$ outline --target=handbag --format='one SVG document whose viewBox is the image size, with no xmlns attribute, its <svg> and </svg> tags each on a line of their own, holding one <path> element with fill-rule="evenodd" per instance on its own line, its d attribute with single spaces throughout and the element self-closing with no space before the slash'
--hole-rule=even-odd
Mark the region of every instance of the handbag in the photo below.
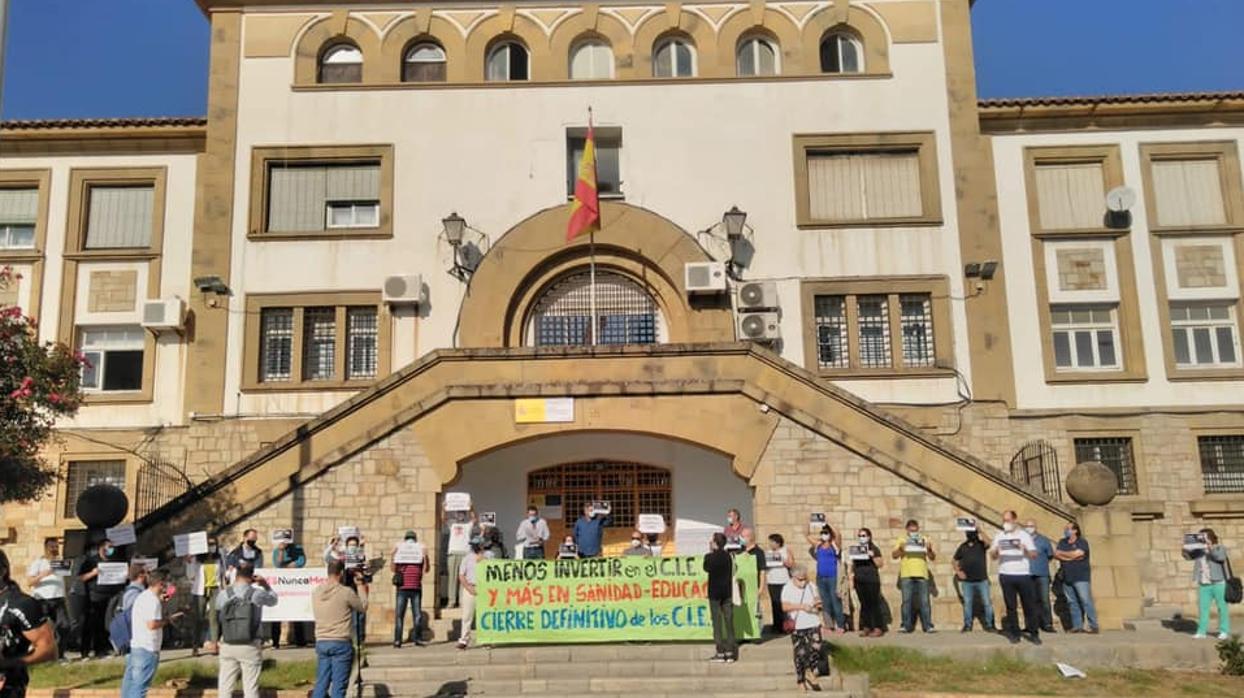
<svg viewBox="0 0 1244 698">
<path fill-rule="evenodd" d="M 796 628 L 796 622 L 789 612 L 788 612 L 782 623 L 782 629 L 785 634 L 790 634 L 794 632 Z M 803 605 L 804 598 L 807 592 L 808 587 L 804 586 L 804 594 L 801 595 L 800 604 Z M 799 611 L 795 611 L 796 615 Z"/>
<path fill-rule="evenodd" d="M 1244 598 L 1244 584 L 1239 577 L 1234 576 L 1229 557 L 1225 557 L 1227 576 L 1224 595 L 1226 601 L 1231 604 L 1239 604 Z"/>
</svg>

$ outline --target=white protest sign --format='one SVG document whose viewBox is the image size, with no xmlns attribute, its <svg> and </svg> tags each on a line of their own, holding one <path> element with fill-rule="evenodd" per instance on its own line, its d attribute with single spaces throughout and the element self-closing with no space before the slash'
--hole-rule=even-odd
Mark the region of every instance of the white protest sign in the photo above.
<svg viewBox="0 0 1244 698">
<path fill-rule="evenodd" d="M 826 522 L 826 514 L 817 512 L 819 513 L 811 513 L 809 519 L 809 533 L 820 533 Z"/>
<path fill-rule="evenodd" d="M 912 536 L 910 534 L 904 547 L 904 553 L 922 555 L 927 553 L 927 549 L 925 539 L 920 536 Z"/>
<path fill-rule="evenodd" d="M 864 545 L 851 545 L 848 549 L 848 553 L 849 559 L 856 561 L 865 561 L 870 560 L 872 556 L 869 547 Z"/>
<path fill-rule="evenodd" d="M 156 558 L 150 558 L 136 557 L 131 560 L 131 564 L 143 566 L 147 571 L 155 571 L 159 566 L 159 560 Z"/>
<path fill-rule="evenodd" d="M 1193 551 L 1206 549 L 1205 537 L 1199 533 L 1189 533 L 1183 535 L 1183 549 L 1187 551 Z"/>
<path fill-rule="evenodd" d="M 608 516 L 611 512 L 611 503 L 607 501 L 599 500 L 591 502 L 591 512 L 593 516 Z"/>
<path fill-rule="evenodd" d="M 182 557 L 204 554 L 208 553 L 208 540 L 206 531 L 200 531 L 186 534 L 177 534 L 173 537 L 176 557 Z"/>
<path fill-rule="evenodd" d="M 454 554 L 464 554 L 470 551 L 469 543 L 473 526 L 470 522 L 464 523 L 455 523 L 450 525 L 448 540 L 448 552 Z"/>
<path fill-rule="evenodd" d="M 446 511 L 468 511 L 471 507 L 471 497 L 470 493 L 464 492 L 449 492 L 444 494 L 444 507 Z"/>
<path fill-rule="evenodd" d="M 497 517 L 496 512 L 483 512 L 479 514 L 479 524 L 483 527 L 496 527 Z"/>
<path fill-rule="evenodd" d="M 327 577 L 325 568 L 305 568 L 301 569 L 257 569 L 256 576 L 262 578 L 270 585 L 278 600 L 276 606 L 263 608 L 263 622 L 293 622 L 314 621 L 312 606 L 312 595 L 315 588 L 325 582 Z"/>
<path fill-rule="evenodd" d="M 662 514 L 639 514 L 637 521 L 637 530 L 642 533 L 649 534 L 663 534 L 666 530 L 666 523 Z"/>
<path fill-rule="evenodd" d="M 122 585 L 128 583 L 128 574 L 129 564 L 124 562 L 100 562 L 98 565 L 98 575 L 96 579 L 97 584 L 105 586 Z"/>
<path fill-rule="evenodd" d="M 703 555 L 709 551 L 709 544 L 714 534 L 723 531 L 720 526 L 694 520 L 678 518 L 675 523 L 675 550 L 678 555 Z"/>
<path fill-rule="evenodd" d="M 399 564 L 409 564 L 418 565 L 423 563 L 425 555 L 425 549 L 422 543 L 415 541 L 402 541 L 397 547 L 394 556 L 394 563 Z"/>
<path fill-rule="evenodd" d="M 287 543 L 293 543 L 293 529 L 277 529 L 272 532 L 272 541 L 274 544 Z"/>
<path fill-rule="evenodd" d="M 975 518 L 959 517 L 956 520 L 956 529 L 959 531 L 968 532 L 977 530 L 977 523 Z"/>
<path fill-rule="evenodd" d="M 360 534 L 357 526 L 342 526 L 338 528 L 338 537 L 343 542 L 350 538 L 359 538 Z"/>
<path fill-rule="evenodd" d="M 1023 547 L 1021 540 L 1017 538 L 1003 538 L 998 540 L 998 548 L 1001 555 L 1007 557 L 1021 556 L 1024 554 Z"/>
<path fill-rule="evenodd" d="M 106 538 L 115 546 L 123 546 L 133 544 L 137 542 L 135 529 L 133 524 L 124 524 L 114 527 L 106 528 Z"/>
</svg>

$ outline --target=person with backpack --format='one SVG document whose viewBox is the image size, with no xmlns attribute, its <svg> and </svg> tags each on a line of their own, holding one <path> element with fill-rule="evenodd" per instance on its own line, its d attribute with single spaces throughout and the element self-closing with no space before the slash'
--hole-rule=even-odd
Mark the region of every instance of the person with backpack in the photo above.
<svg viewBox="0 0 1244 698">
<path fill-rule="evenodd" d="M 367 596 L 360 597 L 355 590 L 342 583 L 346 563 L 340 560 L 331 560 L 327 566 L 327 580 L 313 591 L 312 602 L 316 633 L 316 652 L 317 662 L 316 681 L 311 698 L 327 698 L 331 694 L 333 698 L 345 698 L 354 657 L 354 623 L 367 609 Z"/>
<path fill-rule="evenodd" d="M 266 580 L 255 577 L 253 565 L 241 561 L 235 569 L 234 582 L 216 595 L 216 608 L 220 630 L 218 690 L 219 696 L 231 696 L 240 672 L 244 698 L 258 698 L 260 673 L 262 669 L 262 636 L 261 629 L 262 607 L 274 607 L 279 599 Z"/>
<path fill-rule="evenodd" d="M 164 594 L 167 581 L 166 573 L 158 570 L 150 572 L 136 565 L 131 567 L 131 584 L 127 587 L 122 603 L 122 614 L 118 617 L 128 620 L 130 634 L 126 666 L 121 687 L 121 698 L 145 698 L 158 667 L 163 639 L 163 628 L 179 616 L 180 612 L 165 619 L 163 613 Z M 136 577 L 135 568 L 143 571 Z"/>
<path fill-rule="evenodd" d="M 120 594 L 114 596 L 105 611 L 108 640 L 114 652 L 118 655 L 128 655 L 132 642 L 132 622 L 131 615 L 132 607 L 140 594 L 146 590 L 148 571 L 144 565 L 130 564 L 127 575 L 128 583 Z"/>
</svg>

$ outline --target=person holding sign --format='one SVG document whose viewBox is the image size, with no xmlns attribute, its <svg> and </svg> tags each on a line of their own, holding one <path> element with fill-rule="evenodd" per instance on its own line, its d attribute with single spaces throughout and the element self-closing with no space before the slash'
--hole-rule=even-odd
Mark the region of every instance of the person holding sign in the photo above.
<svg viewBox="0 0 1244 698">
<path fill-rule="evenodd" d="M 1203 528 L 1198 533 L 1199 549 L 1185 549 L 1182 554 L 1183 558 L 1193 560 L 1193 580 L 1198 589 L 1199 614 L 1195 639 L 1203 639 L 1207 637 L 1211 604 L 1216 606 L 1218 614 L 1219 639 L 1225 640 L 1230 638 L 1230 615 L 1226 600 L 1226 581 L 1230 575 L 1228 571 L 1228 558 L 1226 548 L 1222 545 L 1213 529 Z"/>
<path fill-rule="evenodd" d="M 29 680 L 28 667 L 55 660 L 58 652 L 51 621 L 45 616 L 38 601 L 22 592 L 11 576 L 12 569 L 5 553 L 0 549 L 0 696 L 7 698 L 24 698 Z"/>
<path fill-rule="evenodd" d="M 859 617 L 859 633 L 861 637 L 882 637 L 887 629 L 881 593 L 881 584 L 879 572 L 884 562 L 880 548 L 873 542 L 871 529 L 861 527 L 857 532 L 857 544 L 852 546 L 849 552 L 852 564 L 853 585 L 860 602 Z"/>
<path fill-rule="evenodd" d="M 420 647 L 423 643 L 421 639 L 422 615 L 421 605 L 422 599 L 422 583 L 428 563 L 426 550 L 423 544 L 418 542 L 416 533 L 412 530 L 405 532 L 404 540 L 395 547 L 392 557 L 393 580 L 396 591 L 396 608 L 393 646 L 398 649 L 402 646 L 404 637 L 404 624 L 407 605 L 411 608 L 412 622 L 410 641 Z"/>
<path fill-rule="evenodd" d="M 727 549 L 727 538 L 724 533 L 718 532 L 713 534 L 710 552 L 704 556 L 703 569 L 708 575 L 707 589 L 714 640 L 717 652 L 710 660 L 714 662 L 725 663 L 734 663 L 738 658 L 738 648 L 734 626 L 734 564 L 731 554 Z"/>
<path fill-rule="evenodd" d="M 457 572 L 466 556 L 470 554 L 470 540 L 480 535 L 475 510 L 470 511 L 454 511 L 446 512 L 446 554 L 444 570 L 446 571 L 448 596 L 446 603 L 446 608 L 457 608 L 459 604 L 460 589 Z"/>
<path fill-rule="evenodd" d="M 795 565 L 790 572 L 790 580 L 780 593 L 782 617 L 790 622 L 796 680 L 802 690 L 821 691 L 820 686 L 813 682 L 822 653 L 822 639 L 819 632 L 820 620 L 819 614 L 822 604 L 816 587 L 809 582 L 807 571 L 802 565 Z"/>
<path fill-rule="evenodd" d="M 273 566 L 278 569 L 300 569 L 306 566 L 306 557 L 304 549 L 292 540 L 292 531 L 287 529 L 279 541 L 274 541 L 274 549 L 272 557 Z M 293 643 L 298 647 L 305 647 L 307 643 L 307 631 L 306 624 L 301 622 L 290 622 L 290 633 Z M 281 622 L 269 623 L 270 631 L 273 649 L 279 649 L 281 636 Z"/>
<path fill-rule="evenodd" d="M 921 534 L 919 522 L 913 519 L 906 521 L 906 534 L 897 540 L 892 551 L 892 559 L 900 560 L 899 581 L 902 597 L 900 633 L 913 633 L 915 622 L 913 604 L 919 604 L 919 616 L 922 628 L 925 633 L 935 632 L 931 617 L 931 610 L 929 588 L 929 567 L 928 563 L 936 559 L 936 552 L 931 541 Z"/>
<path fill-rule="evenodd" d="M 63 634 L 67 626 L 64 578 L 53 567 L 53 561 L 59 561 L 59 545 L 57 539 L 46 539 L 44 549 L 44 555 L 35 560 L 27 569 L 27 579 L 31 592 L 31 596 L 40 602 L 46 617 L 52 622 L 57 641 L 59 658 L 63 658 L 64 650 L 64 639 Z"/>
<path fill-rule="evenodd" d="M 765 553 L 765 562 L 764 569 L 770 600 L 772 619 L 772 634 L 785 634 L 783 619 L 785 615 L 781 598 L 785 585 L 790 582 L 790 570 L 794 564 L 793 559 L 785 544 L 784 538 L 779 534 L 775 533 L 768 536 L 768 549 Z"/>
<path fill-rule="evenodd" d="M 1037 556 L 1036 546 L 1030 534 L 1018 526 L 1016 512 L 1009 510 L 1004 513 L 1003 532 L 996 537 L 989 548 L 992 559 L 1000 560 L 998 571 L 1000 584 L 1006 608 L 1006 615 L 1003 622 L 1004 630 L 1012 644 L 1018 643 L 1020 634 L 1016 606 L 1017 596 L 1023 609 L 1025 625 L 1024 633 L 1032 644 L 1039 645 L 1040 611 L 1033 579 L 1030 573 L 1030 561 Z"/>
<path fill-rule="evenodd" d="M 245 530 L 243 534 L 243 542 L 230 553 L 227 558 L 228 568 L 232 571 L 236 570 L 242 563 L 250 564 L 252 568 L 262 567 L 263 554 L 262 549 L 257 545 L 258 533 L 255 529 L 251 528 Z"/>
<path fill-rule="evenodd" d="M 612 518 L 603 502 L 590 502 L 584 504 L 582 517 L 573 525 L 573 538 L 581 558 L 599 557 L 601 553 L 603 534 L 604 528 L 612 524 Z"/>
<path fill-rule="evenodd" d="M 103 540 L 98 543 L 94 551 L 88 553 L 79 567 L 79 579 L 85 586 L 87 598 L 85 617 L 81 626 L 80 649 L 83 659 L 89 658 L 93 653 L 96 658 L 103 658 L 110 653 L 110 645 L 107 634 L 107 610 L 111 600 L 125 588 L 124 572 L 121 579 L 100 579 L 101 570 L 99 565 L 116 562 L 116 549 L 109 540 Z"/>
<path fill-rule="evenodd" d="M 540 517 L 537 508 L 533 506 L 526 509 L 526 517 L 519 525 L 516 536 L 516 542 L 522 548 L 523 559 L 544 559 L 544 545 L 549 539 L 551 534 L 546 520 Z"/>
<path fill-rule="evenodd" d="M 1087 619 L 1088 633 L 1095 634 L 1100 632 L 1091 591 L 1090 549 L 1088 543 L 1082 538 L 1078 524 L 1071 522 L 1064 527 L 1064 536 L 1057 545 L 1055 556 L 1060 562 L 1060 570 L 1062 574 L 1064 595 L 1067 599 L 1072 626 L 1071 633 L 1084 633 L 1083 623 Z"/>
<path fill-rule="evenodd" d="M 636 530 L 631 533 L 630 541 L 630 545 L 622 552 L 622 556 L 652 557 L 652 550 L 646 545 L 644 534 Z"/>
<path fill-rule="evenodd" d="M 954 553 L 952 565 L 960 585 L 963 603 L 963 624 L 961 632 L 966 633 L 971 632 L 974 616 L 975 599 L 979 598 L 983 606 L 983 627 L 988 631 L 995 631 L 994 611 L 991 603 L 986 553 L 989 545 L 988 539 L 983 539 L 977 530 L 969 530 L 965 532 L 965 540 Z"/>
<path fill-rule="evenodd" d="M 816 584 L 819 597 L 821 601 L 825 629 L 840 634 L 846 632 L 841 600 L 837 592 L 841 551 L 836 534 L 827 523 L 822 528 L 818 537 L 809 536 L 809 542 L 814 546 L 809 549 L 809 554 L 816 562 Z"/>
</svg>

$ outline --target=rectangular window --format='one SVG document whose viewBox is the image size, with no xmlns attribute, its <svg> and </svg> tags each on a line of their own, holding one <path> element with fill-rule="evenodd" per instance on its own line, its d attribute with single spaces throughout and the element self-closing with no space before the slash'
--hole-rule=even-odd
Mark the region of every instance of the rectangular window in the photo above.
<svg viewBox="0 0 1244 698">
<path fill-rule="evenodd" d="M 935 351 L 933 340 L 932 302 L 929 294 L 905 294 L 899 296 L 900 304 L 900 321 L 902 336 L 903 362 L 905 366 L 920 367 L 930 367 L 935 365 Z"/>
<path fill-rule="evenodd" d="M 1223 435 L 1221 436 L 1202 436 L 1198 438 L 1198 446 L 1203 477 L 1204 489 L 1207 494 L 1244 492 L 1244 435 Z"/>
<path fill-rule="evenodd" d="M 372 307 L 347 308 L 347 380 L 376 378 L 378 371 L 378 316 L 377 309 Z"/>
<path fill-rule="evenodd" d="M 620 128 L 597 128 L 594 133 L 595 139 L 596 170 L 598 193 L 603 198 L 622 198 L 620 170 L 620 153 L 622 145 L 622 133 Z M 573 197 L 586 140 L 586 130 L 579 128 L 567 129 L 567 197 Z"/>
<path fill-rule="evenodd" d="M 101 185 L 89 185 L 87 190 L 88 200 L 87 222 L 84 243 L 84 250 L 146 248 L 151 246 L 155 196 L 154 185 L 123 186 Z"/>
<path fill-rule="evenodd" d="M 1106 212 L 1105 193 L 1104 163 L 1099 161 L 1083 163 L 1058 163 L 1036 164 L 1035 169 L 1035 181 L 1037 192 L 1040 224 L 1043 230 L 1097 229 L 1105 227 L 1104 217 Z"/>
<path fill-rule="evenodd" d="M 145 336 L 142 327 L 85 328 L 80 330 L 79 348 L 86 358 L 81 384 L 85 392 L 117 392 L 142 390 L 144 362 Z"/>
<path fill-rule="evenodd" d="M 1118 329 L 1115 306 L 1064 305 L 1050 307 L 1055 364 L 1059 371 L 1094 370 L 1116 370 L 1121 368 L 1118 353 Z"/>
<path fill-rule="evenodd" d="M 809 152 L 807 159 L 810 215 L 813 219 L 831 221 L 864 221 L 919 217 L 923 211 L 918 150 L 891 152 Z"/>
<path fill-rule="evenodd" d="M 338 228 L 374 228 L 380 224 L 381 166 L 379 162 L 311 163 L 277 161 L 268 163 L 268 206 L 266 231 L 271 232 L 315 232 Z"/>
<path fill-rule="evenodd" d="M 76 518 L 76 502 L 82 492 L 95 485 L 110 485 L 126 491 L 126 462 L 122 460 L 109 460 L 107 461 L 69 461 L 67 470 L 64 507 L 63 514 L 64 518 Z"/>
<path fill-rule="evenodd" d="M 336 307 L 314 307 L 303 310 L 303 381 L 324 381 L 333 379 L 336 353 Z"/>
<path fill-rule="evenodd" d="M 1172 338 L 1176 364 L 1180 367 L 1231 367 L 1239 365 L 1239 349 L 1234 302 L 1173 302 L 1170 310 Z"/>
<path fill-rule="evenodd" d="M 38 188 L 26 188 L 0 189 L 0 250 L 10 250 L 33 249 L 35 242 L 35 233 L 38 213 L 39 193 Z"/>
<path fill-rule="evenodd" d="M 846 297 L 840 295 L 836 296 L 819 295 L 815 297 L 815 325 L 818 367 L 823 368 L 840 369 L 849 367 L 849 350 L 848 327 L 846 315 Z"/>
<path fill-rule="evenodd" d="M 1190 227 L 1227 224 L 1227 216 L 1222 187 L 1220 162 L 1216 157 L 1197 159 L 1158 159 L 1151 162 L 1151 174 L 1158 224 L 1163 227 Z"/>
<path fill-rule="evenodd" d="M 282 382 L 292 380 L 293 332 L 294 316 L 292 308 L 264 308 L 261 315 L 261 354 L 260 359 L 261 373 L 260 380 L 264 382 Z"/>
<path fill-rule="evenodd" d="M 883 295 L 867 295 L 857 297 L 857 308 L 860 362 L 863 368 L 889 368 L 891 364 L 891 344 L 887 298 Z"/>
<path fill-rule="evenodd" d="M 1132 442 L 1130 437 L 1106 437 L 1104 438 L 1074 438 L 1075 462 L 1099 462 L 1111 469 L 1117 477 L 1119 486 L 1118 493 L 1122 495 L 1134 495 L 1138 493 Z"/>
</svg>

